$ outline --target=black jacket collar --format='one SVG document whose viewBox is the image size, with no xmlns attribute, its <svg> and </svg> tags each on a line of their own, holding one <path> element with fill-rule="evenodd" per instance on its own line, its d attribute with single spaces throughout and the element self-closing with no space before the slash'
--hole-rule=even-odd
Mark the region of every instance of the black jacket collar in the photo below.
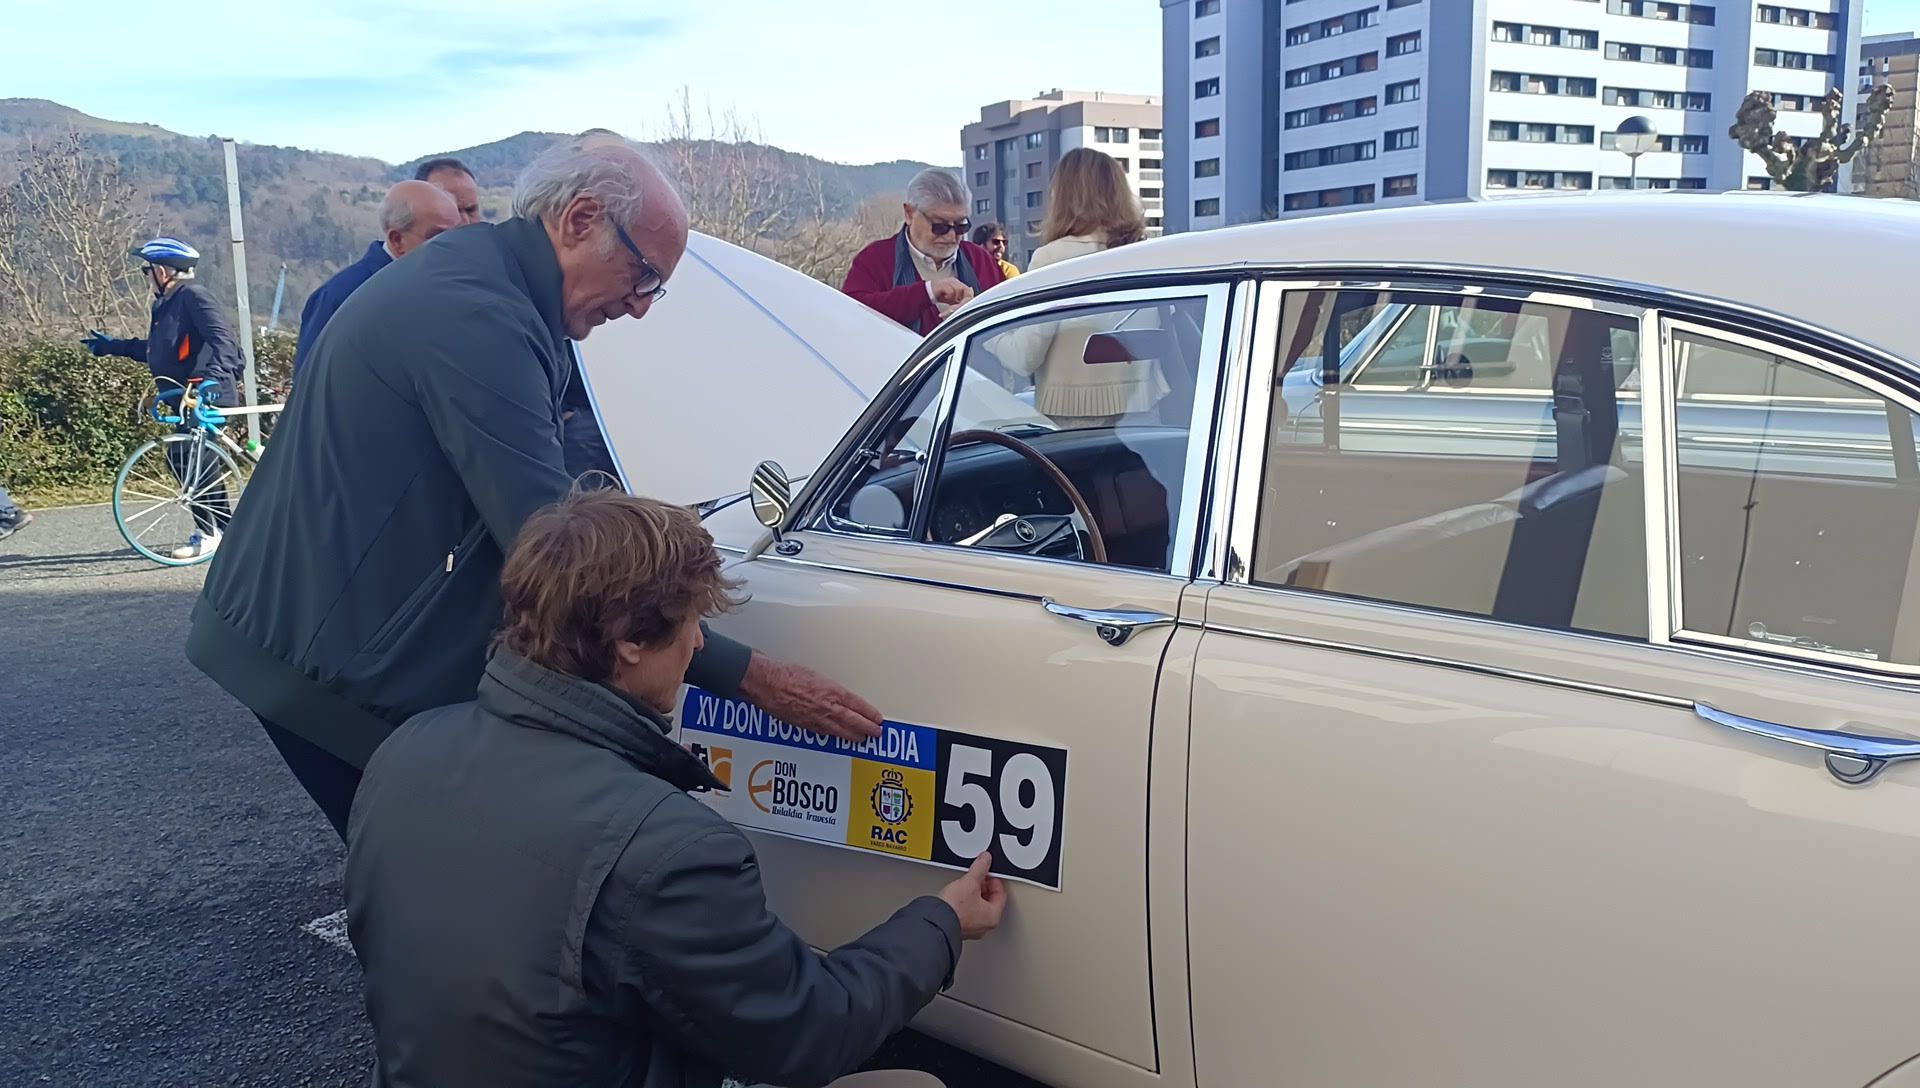
<svg viewBox="0 0 1920 1088">
<path fill-rule="evenodd" d="M 702 761 L 669 739 L 671 725 L 655 711 L 606 686 L 549 670 L 503 649 L 494 649 L 478 688 L 477 700 L 482 710 L 522 726 L 559 733 L 618 753 L 641 770 L 683 790 L 696 791 L 724 788 Z"/>
<path fill-rule="evenodd" d="M 536 221 L 512 217 L 494 228 L 507 254 L 520 268 L 530 297 L 557 342 L 565 341 L 564 313 L 562 303 L 562 276 L 555 251 L 545 227 Z"/>
</svg>

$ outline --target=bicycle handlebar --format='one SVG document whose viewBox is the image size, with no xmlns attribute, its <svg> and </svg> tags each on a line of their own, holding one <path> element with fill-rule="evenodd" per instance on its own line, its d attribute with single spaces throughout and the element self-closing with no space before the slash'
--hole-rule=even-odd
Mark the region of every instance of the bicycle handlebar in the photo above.
<svg viewBox="0 0 1920 1088">
<path fill-rule="evenodd" d="M 214 429 L 224 426 L 227 421 L 226 415 L 218 409 L 215 392 L 221 383 L 214 381 L 201 381 L 194 388 L 193 412 L 198 426 Z M 184 412 L 178 409 L 170 413 L 165 411 L 165 406 L 183 401 L 188 391 L 187 387 L 157 391 L 148 413 L 158 422 L 168 425 L 178 425 L 185 422 Z"/>
</svg>

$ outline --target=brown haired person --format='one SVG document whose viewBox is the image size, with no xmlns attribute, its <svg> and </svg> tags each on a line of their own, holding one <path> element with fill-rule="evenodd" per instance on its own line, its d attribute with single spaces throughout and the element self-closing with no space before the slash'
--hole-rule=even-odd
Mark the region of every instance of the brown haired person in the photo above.
<svg viewBox="0 0 1920 1088">
<path fill-rule="evenodd" d="M 1129 415 L 1137 421 L 1151 413 L 1170 390 L 1156 360 L 1088 365 L 1082 357 L 1090 335 L 1114 330 L 1111 317 L 1083 320 L 1054 320 L 1026 325 L 995 338 L 988 345 L 1011 372 L 1034 377 L 1036 407 L 1064 430 L 1114 425 Z M 1056 167 L 1048 196 L 1042 244 L 1029 263 L 1030 272 L 1068 259 L 1139 241 L 1145 236 L 1146 220 L 1119 161 L 1101 152 L 1083 148 L 1068 152 Z M 1158 327 L 1156 313 L 1143 309 L 1127 328 Z"/>
<path fill-rule="evenodd" d="M 991 222 L 975 227 L 971 241 L 985 249 L 998 263 L 1005 278 L 1010 280 L 1020 275 L 1020 270 L 1007 257 L 1009 246 L 1009 239 L 1005 228 L 997 222 Z"/>
<path fill-rule="evenodd" d="M 689 510 L 607 489 L 576 494 L 528 519 L 503 569 L 504 619 L 474 701 L 416 715 L 374 753 L 352 810 L 346 880 L 350 934 L 364 971 L 367 1004 L 376 1039 L 376 1086 L 716 1088 L 728 1077 L 798 1087 L 823 1085 L 857 1067 L 950 983 L 963 943 L 997 927 L 1007 898 L 985 855 L 941 892 L 909 903 L 864 936 L 822 957 L 767 909 L 754 851 L 742 832 L 688 793 L 720 787 L 702 762 L 672 741 L 665 717 L 703 637 L 701 620 L 736 603 L 710 538 Z M 884 1071 L 847 1078 L 863 1088 L 939 1085 L 926 1074 Z"/>
</svg>

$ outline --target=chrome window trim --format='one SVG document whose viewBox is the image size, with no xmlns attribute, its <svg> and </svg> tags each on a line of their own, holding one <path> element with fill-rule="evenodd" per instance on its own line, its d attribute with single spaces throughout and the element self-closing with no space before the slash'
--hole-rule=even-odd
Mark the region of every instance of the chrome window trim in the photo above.
<svg viewBox="0 0 1920 1088">
<path fill-rule="evenodd" d="M 1671 640 L 1697 644 L 1743 660 L 1754 654 L 1770 659 L 1785 659 L 1892 677 L 1920 679 L 1920 663 L 1910 664 L 1764 642 L 1687 628 L 1684 615 L 1683 571 L 1680 559 L 1678 470 L 1677 382 L 1666 381 L 1662 399 L 1668 425 L 1662 433 L 1662 455 L 1668 460 L 1668 471 L 1664 478 L 1669 524 L 1671 566 L 1669 578 Z M 1861 372 L 1841 361 L 1745 333 L 1729 331 L 1681 318 L 1662 315 L 1663 377 L 1678 375 L 1677 340 L 1682 335 L 1719 342 L 1784 359 L 1873 394 L 1920 417 L 1920 399 L 1869 373 Z"/>
<path fill-rule="evenodd" d="M 1223 512 L 1225 536 L 1228 542 L 1221 569 L 1221 581 L 1230 584 L 1246 584 L 1249 578 L 1253 539 L 1262 497 L 1268 439 L 1285 296 L 1292 286 L 1289 281 L 1260 280 L 1254 331 L 1245 365 L 1247 377 L 1242 392 L 1244 403 L 1238 445 L 1236 471 L 1229 500 Z"/>
<path fill-rule="evenodd" d="M 1228 544 L 1235 481 L 1244 447 L 1242 439 L 1250 363 L 1255 358 L 1260 285 L 1256 281 L 1242 280 L 1234 284 L 1230 312 L 1232 328 L 1223 345 L 1224 367 L 1207 464 L 1208 470 L 1196 551 L 1190 573 L 1194 581 L 1218 582 L 1225 578 L 1231 555 Z"/>
<path fill-rule="evenodd" d="M 996 321 L 976 320 L 922 353 L 921 358 L 893 380 L 884 397 L 889 407 L 877 412 L 871 405 L 858 424 L 828 457 L 834 471 L 818 474 L 823 483 L 806 488 L 799 500 L 787 524 L 828 535 L 904 543 L 976 553 L 973 549 L 921 539 L 931 512 L 928 491 L 942 462 L 970 346 L 976 338 L 991 335 L 1005 327 L 1051 314 L 1139 303 L 1164 303 L 1199 299 L 1205 306 L 1186 461 L 1183 469 L 1181 503 L 1172 526 L 1173 545 L 1167 572 L 1113 567 L 1134 574 L 1180 575 L 1182 582 L 1190 580 L 1201 532 L 1209 468 L 1219 421 L 1223 369 L 1234 364 L 1226 332 L 1241 285 L 1226 277 L 1151 287 L 1082 293 L 994 310 Z M 867 529 L 838 522 L 830 516 L 831 507 L 858 470 L 853 456 L 906 402 L 927 370 L 933 365 L 947 366 L 935 405 L 937 422 L 925 465 L 917 480 L 909 527 L 906 533 Z M 1033 560 L 1045 558 L 998 551 L 1001 559 Z M 1086 567 L 1086 561 L 1054 560 Z"/>
<path fill-rule="evenodd" d="M 1672 432 L 1673 373 L 1668 364 L 1670 352 L 1663 314 L 1650 308 L 1642 316 L 1640 327 L 1640 352 L 1641 455 L 1642 459 L 1647 588 L 1648 642 L 1662 647 L 1670 644 L 1676 610 L 1673 579 L 1680 562 L 1675 517 L 1677 482 L 1671 468 L 1668 439 Z"/>
</svg>

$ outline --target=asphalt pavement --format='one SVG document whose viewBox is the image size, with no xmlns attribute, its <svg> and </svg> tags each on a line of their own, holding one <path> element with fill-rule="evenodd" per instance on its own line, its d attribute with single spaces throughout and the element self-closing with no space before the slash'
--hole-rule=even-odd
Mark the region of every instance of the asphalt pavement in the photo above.
<svg viewBox="0 0 1920 1088">
<path fill-rule="evenodd" d="M 355 960 L 326 919 L 340 910 L 343 847 L 286 770 L 251 715 L 186 662 L 182 650 L 188 615 L 206 568 L 162 569 L 125 548 L 104 506 L 38 511 L 34 525 L 0 543 L 0 1084 L 91 1087 L 164 1085 L 363 1087 L 373 1059 Z M 1026 1088 L 1029 1084 L 909 1032 L 888 1045 L 872 1064 L 925 1068 L 951 1085 Z"/>
</svg>

